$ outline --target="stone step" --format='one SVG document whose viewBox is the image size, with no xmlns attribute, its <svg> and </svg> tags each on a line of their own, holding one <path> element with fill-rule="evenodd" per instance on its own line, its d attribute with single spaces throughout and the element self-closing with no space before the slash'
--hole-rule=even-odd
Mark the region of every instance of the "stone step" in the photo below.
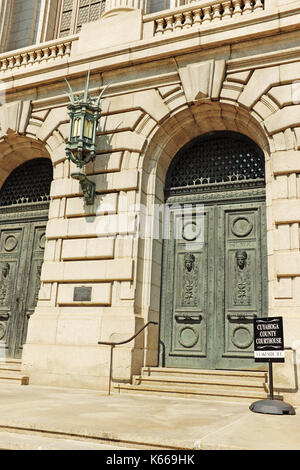
<svg viewBox="0 0 300 470">
<path fill-rule="evenodd" d="M 204 376 L 195 378 L 174 376 L 168 377 L 162 375 L 160 376 L 134 376 L 132 381 L 133 385 L 148 385 L 176 386 L 191 386 L 199 388 L 214 388 L 231 389 L 236 390 L 241 389 L 250 391 L 257 390 L 264 392 L 268 392 L 268 384 L 263 378 L 259 381 L 244 380 L 240 378 L 235 379 L 224 376 L 217 377 L 213 376 Z"/>
<path fill-rule="evenodd" d="M 0 363 L 0 383 L 18 383 L 21 385 L 28 385 L 30 379 L 22 374 L 21 369 L 22 364 L 20 360 L 12 359 L 7 359 Z"/>
<path fill-rule="evenodd" d="M 0 373 L 2 373 L 2 371 L 10 370 L 11 371 L 16 371 L 20 372 L 21 370 L 21 363 L 1 363 L 0 361 Z"/>
<path fill-rule="evenodd" d="M 25 376 L 21 375 L 15 376 L 16 377 L 9 375 L 0 375 L 0 383 L 11 383 L 23 385 L 28 385 L 29 383 L 29 378 Z"/>
<path fill-rule="evenodd" d="M 119 393 L 140 394 L 148 394 L 164 396 L 175 396 L 185 398 L 196 398 L 204 400 L 216 400 L 216 399 L 224 401 L 247 401 L 258 400 L 267 398 L 267 393 L 262 391 L 254 390 L 251 391 L 247 390 L 237 390 L 231 389 L 231 390 L 219 388 L 203 388 L 188 386 L 177 386 L 147 385 L 142 384 L 140 385 L 133 385 L 120 383 L 114 385 L 114 390 Z M 282 397 L 277 396 L 276 399 L 282 399 Z"/>
<path fill-rule="evenodd" d="M 143 367 L 142 370 L 142 377 L 148 376 L 171 377 L 188 378 L 199 379 L 211 377 L 216 378 L 226 378 L 226 380 L 234 380 L 239 379 L 261 383 L 262 382 L 267 382 L 268 378 L 268 373 L 265 371 L 241 370 L 216 370 L 184 369 L 174 368 L 152 367 Z"/>
</svg>

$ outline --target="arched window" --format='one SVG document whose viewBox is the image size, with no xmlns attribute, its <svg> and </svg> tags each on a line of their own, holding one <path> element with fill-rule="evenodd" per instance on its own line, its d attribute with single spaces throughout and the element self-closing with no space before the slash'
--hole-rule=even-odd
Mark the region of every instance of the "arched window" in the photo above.
<svg viewBox="0 0 300 470">
<path fill-rule="evenodd" d="M 58 18 L 58 36 L 61 37 L 78 33 L 81 29 L 83 24 L 98 20 L 104 12 L 105 4 L 105 0 L 61 0 L 60 2 Z"/>
<path fill-rule="evenodd" d="M 183 147 L 177 154 L 173 160 L 168 171 L 166 183 L 166 190 L 172 190 L 180 188 L 189 188 L 190 190 L 205 191 L 225 190 L 245 187 L 264 186 L 265 182 L 265 174 L 264 169 L 265 165 L 263 152 L 254 142 L 245 136 L 234 132 L 220 131 L 215 131 L 194 139 Z"/>
<path fill-rule="evenodd" d="M 53 177 L 53 170 L 51 160 L 46 158 L 38 158 L 26 162 L 15 169 L 9 176 L 4 183 L 0 191 L 0 206 L 8 206 L 18 204 L 23 204 L 41 202 L 46 202 L 50 200 L 50 188 Z"/>
</svg>

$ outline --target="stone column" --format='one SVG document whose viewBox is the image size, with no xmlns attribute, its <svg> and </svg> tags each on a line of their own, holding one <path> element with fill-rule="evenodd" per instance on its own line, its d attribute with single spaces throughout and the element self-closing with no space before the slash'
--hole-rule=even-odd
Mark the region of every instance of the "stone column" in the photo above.
<svg viewBox="0 0 300 470">
<path fill-rule="evenodd" d="M 10 28 L 11 28 L 12 13 L 14 5 L 14 0 L 0 0 L 0 53 L 6 51 L 8 41 L 9 37 Z"/>
<path fill-rule="evenodd" d="M 71 52 L 74 54 L 85 54 L 89 51 L 103 49 L 114 46 L 127 44 L 141 40 L 143 33 L 143 17 L 148 7 L 148 0 L 106 0 L 105 12 L 99 20 L 101 25 L 97 22 L 86 23 L 82 27 L 80 34 L 79 40 Z"/>
<path fill-rule="evenodd" d="M 146 8 L 147 0 L 106 0 L 105 11 L 105 12 L 103 16 L 106 16 L 112 12 L 119 12 L 137 10 L 142 10 L 143 13 L 146 13 Z"/>
</svg>

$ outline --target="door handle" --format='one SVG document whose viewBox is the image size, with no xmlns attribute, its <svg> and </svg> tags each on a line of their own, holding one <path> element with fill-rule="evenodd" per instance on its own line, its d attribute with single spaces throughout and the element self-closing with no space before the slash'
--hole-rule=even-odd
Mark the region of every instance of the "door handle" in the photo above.
<svg viewBox="0 0 300 470">
<path fill-rule="evenodd" d="M 182 314 L 175 314 L 175 318 L 178 323 L 200 323 L 202 319 L 202 315 L 198 314 L 188 313 L 184 313 Z"/>
<path fill-rule="evenodd" d="M 257 317 L 257 314 L 253 313 L 248 313 L 248 314 L 243 313 L 239 314 L 237 313 L 235 314 L 227 314 L 227 318 L 232 321 L 239 321 L 248 320 L 248 321 L 252 320 Z"/>
</svg>

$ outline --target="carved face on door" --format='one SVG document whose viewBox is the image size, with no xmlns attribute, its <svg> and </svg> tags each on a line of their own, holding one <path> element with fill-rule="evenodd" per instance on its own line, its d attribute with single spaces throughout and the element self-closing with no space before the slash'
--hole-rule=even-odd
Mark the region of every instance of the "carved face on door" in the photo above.
<svg viewBox="0 0 300 470">
<path fill-rule="evenodd" d="M 246 265 L 247 255 L 246 251 L 240 250 L 238 250 L 235 255 L 238 268 L 241 270 L 243 270 L 244 269 Z"/>
<path fill-rule="evenodd" d="M 1 266 L 1 281 L 6 280 L 8 278 L 10 270 L 10 265 L 7 263 L 3 263 Z"/>
<path fill-rule="evenodd" d="M 193 254 L 186 254 L 184 257 L 184 266 L 187 271 L 190 272 L 193 270 L 195 261 L 195 258 Z"/>
</svg>

